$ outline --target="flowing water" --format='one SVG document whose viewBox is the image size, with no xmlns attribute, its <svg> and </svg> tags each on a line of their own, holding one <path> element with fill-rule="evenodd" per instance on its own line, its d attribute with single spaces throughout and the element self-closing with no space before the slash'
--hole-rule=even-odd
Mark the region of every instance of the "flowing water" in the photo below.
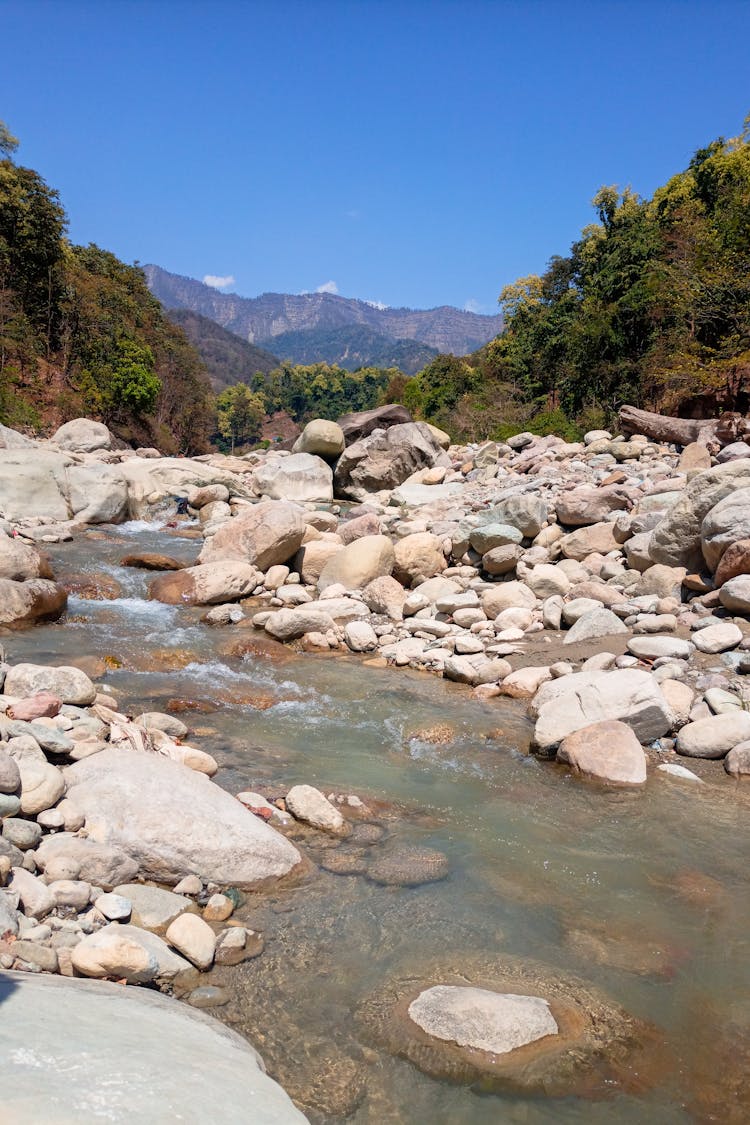
<svg viewBox="0 0 750 1125">
<path fill-rule="evenodd" d="M 446 880 L 416 887 L 388 887 L 316 868 L 301 886 L 249 896 L 237 914 L 265 933 L 266 950 L 254 961 L 214 970 L 209 981 L 226 986 L 232 999 L 213 1013 L 245 1033 L 313 1121 L 456 1123 L 740 1122 L 750 1119 L 750 897 L 747 892 L 749 787 L 736 786 L 713 762 L 702 787 L 653 775 L 644 791 L 603 790 L 526 756 L 530 728 L 521 703 L 505 700 L 477 703 L 465 689 L 431 677 L 382 669 L 336 655 L 230 655 L 237 642 L 255 635 L 245 627 L 210 628 L 198 622 L 203 611 L 146 601 L 149 572 L 119 567 L 120 557 L 134 551 L 157 551 L 192 561 L 197 542 L 139 522 L 51 548 L 56 574 L 119 582 L 120 596 L 109 600 L 72 596 L 65 621 L 6 638 L 9 658 L 63 663 L 72 658 L 93 660 L 125 710 L 137 712 L 197 703 L 202 709 L 185 714 L 195 744 L 215 755 L 222 768 L 216 780 L 230 791 L 307 782 L 329 792 L 360 794 L 386 833 L 371 851 L 403 844 L 437 848 L 449 857 L 452 871 Z M 651 1075 L 584 1096 L 555 1098 L 492 1093 L 431 1078 L 374 1043 L 357 1015 L 366 998 L 394 976 L 439 962 L 459 966 L 506 955 L 542 961 L 552 973 L 577 975 L 658 1031 Z M 327 855 L 318 838 L 309 833 L 304 842 L 315 862 Z"/>
</svg>

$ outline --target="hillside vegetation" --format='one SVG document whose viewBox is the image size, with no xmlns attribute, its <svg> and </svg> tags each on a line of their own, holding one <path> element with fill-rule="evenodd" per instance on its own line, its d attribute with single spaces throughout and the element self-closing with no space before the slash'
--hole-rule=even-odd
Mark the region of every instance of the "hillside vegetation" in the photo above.
<svg viewBox="0 0 750 1125">
<path fill-rule="evenodd" d="M 242 339 L 207 317 L 185 309 L 167 309 L 168 319 L 180 328 L 199 354 L 206 368 L 213 387 L 217 392 L 239 382 L 248 383 L 257 372 L 267 374 L 280 364 L 276 355 Z"/>
<path fill-rule="evenodd" d="M 406 401 L 416 412 L 464 437 L 502 436 L 520 428 L 576 433 L 585 428 L 611 423 L 623 402 L 687 416 L 710 415 L 726 409 L 747 410 L 750 403 L 750 118 L 740 137 L 720 138 L 696 152 L 688 166 L 645 200 L 628 188 L 602 187 L 593 199 L 597 221 L 584 229 L 566 257 L 553 256 L 544 274 L 521 278 L 504 289 L 499 300 L 506 322 L 502 335 L 468 357 L 439 356 L 406 387 Z"/>
<path fill-rule="evenodd" d="M 394 338 L 379 333 L 364 325 L 352 325 L 333 328 L 321 328 L 287 332 L 270 338 L 263 343 L 291 363 L 304 364 L 324 363 L 338 366 L 350 371 L 365 367 L 391 368 L 395 367 L 407 374 L 414 374 L 420 370 L 438 354 L 438 350 L 416 340 Z"/>
<path fill-rule="evenodd" d="M 57 195 L 34 170 L 13 163 L 17 142 L 0 122 L 0 418 L 0 422 L 15 427 L 51 428 L 72 417 L 84 415 L 104 420 L 120 437 L 174 451 L 194 452 L 204 449 L 213 424 L 210 386 L 201 361 L 179 328 L 171 324 L 149 291 L 142 271 L 96 246 L 74 246 L 66 238 L 66 216 Z"/>
</svg>

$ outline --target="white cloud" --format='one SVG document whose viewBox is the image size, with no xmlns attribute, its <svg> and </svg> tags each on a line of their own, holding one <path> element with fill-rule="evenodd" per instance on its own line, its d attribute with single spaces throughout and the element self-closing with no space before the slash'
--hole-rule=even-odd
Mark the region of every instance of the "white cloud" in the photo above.
<svg viewBox="0 0 750 1125">
<path fill-rule="evenodd" d="M 484 307 L 476 298 L 469 298 L 464 305 L 464 311 L 465 311 L 477 314 L 482 314 L 484 311 Z"/>
<path fill-rule="evenodd" d="M 319 294 L 327 294 L 338 295 L 339 291 L 336 282 L 332 280 L 330 280 L 317 287 L 318 288 L 314 291 Z"/>
<path fill-rule="evenodd" d="M 371 300 L 365 300 L 364 303 L 371 307 L 372 307 L 381 311 L 386 310 L 389 306 L 381 301 Z"/>
<path fill-rule="evenodd" d="M 235 283 L 235 277 L 231 275 L 221 276 L 207 274 L 203 278 L 203 283 L 208 286 L 218 289 L 223 289 L 227 288 Z"/>
</svg>

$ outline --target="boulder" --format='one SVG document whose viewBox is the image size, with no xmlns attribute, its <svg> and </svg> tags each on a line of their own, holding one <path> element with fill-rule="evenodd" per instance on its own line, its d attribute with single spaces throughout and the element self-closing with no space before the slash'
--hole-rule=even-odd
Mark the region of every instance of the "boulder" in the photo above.
<svg viewBox="0 0 750 1125">
<path fill-rule="evenodd" d="M 517 581 L 499 583 L 484 591 L 481 596 L 481 606 L 488 618 L 493 619 L 506 608 L 524 608 L 533 609 L 536 605 L 536 596 L 524 583 Z"/>
<path fill-rule="evenodd" d="M 502 576 L 511 572 L 515 569 L 523 553 L 522 549 L 518 544 L 512 543 L 502 546 L 496 547 L 486 552 L 482 558 L 482 567 L 489 576 Z"/>
<path fill-rule="evenodd" d="M 728 610 L 745 614 L 750 614 L 750 574 L 741 574 L 730 579 L 723 584 L 719 592 L 719 597 L 722 605 Z"/>
<path fill-rule="evenodd" d="M 273 499 L 300 503 L 322 501 L 330 501 L 333 497 L 333 474 L 329 465 L 320 457 L 307 452 L 298 452 L 288 457 L 268 458 L 254 471 L 253 480 L 256 491 L 261 495 Z"/>
<path fill-rule="evenodd" d="M 131 881 L 138 874 L 138 863 L 121 848 L 101 843 L 83 836 L 78 836 L 71 831 L 44 836 L 35 854 L 35 859 L 42 870 L 60 870 L 62 866 L 70 873 L 70 877 L 82 878 L 93 885 L 108 888 Z"/>
<path fill-rule="evenodd" d="M 717 589 L 727 581 L 738 576 L 750 573 L 750 538 L 744 538 L 728 544 L 721 557 L 714 575 L 714 584 Z"/>
<path fill-rule="evenodd" d="M 645 753 L 630 726 L 620 721 L 600 721 L 579 729 L 564 738 L 557 750 L 557 760 L 570 765 L 578 772 L 595 779 L 619 784 L 638 785 L 645 783 L 647 774 Z"/>
<path fill-rule="evenodd" d="M 342 453 L 345 447 L 345 438 L 343 430 L 338 423 L 320 419 L 314 419 L 307 424 L 293 445 L 293 452 L 312 454 L 327 459 L 335 459 Z"/>
<path fill-rule="evenodd" d="M 572 644 L 614 635 L 627 633 L 628 629 L 623 623 L 611 610 L 604 607 L 592 609 L 580 616 L 567 633 L 564 639 L 564 644 Z"/>
<path fill-rule="evenodd" d="M 126 883 L 115 886 L 114 893 L 129 901 L 133 924 L 149 930 L 166 927 L 184 912 L 192 908 L 192 901 L 185 896 L 146 884 Z"/>
<path fill-rule="evenodd" d="M 201 1122 L 216 1120 L 218 1106 L 223 1125 L 247 1125 L 249 1114 L 254 1125 L 304 1125 L 306 1119 L 277 1084 L 267 1076 L 258 1054 L 242 1036 L 203 1013 L 149 989 L 133 989 L 106 982 L 14 972 L 0 978 L 0 996 L 4 1017 L 0 1025 L 0 1056 L 3 1060 L 3 1114 L 16 1125 L 62 1125 L 96 1116 L 111 1122 L 152 1125 L 158 1116 L 170 1121 Z M 18 1050 L 18 1044 L 29 1044 L 28 1050 Z"/>
<path fill-rule="evenodd" d="M 338 419 L 338 425 L 342 432 L 347 443 L 351 444 L 370 434 L 377 429 L 387 429 L 393 426 L 412 422 L 412 416 L 406 408 L 399 404 L 390 404 L 365 411 L 346 415 Z"/>
<path fill-rule="evenodd" d="M 386 535 L 369 535 L 356 540 L 345 547 L 328 560 L 321 572 L 318 582 L 318 590 L 323 591 L 330 586 L 339 584 L 348 589 L 361 589 L 375 579 L 392 573 L 395 561 L 394 545 Z"/>
<path fill-rule="evenodd" d="M 628 651 L 640 659 L 654 661 L 663 657 L 683 660 L 689 658 L 694 650 L 693 644 L 689 641 L 672 636 L 659 635 L 634 636 L 627 643 Z"/>
<path fill-rule="evenodd" d="M 127 482 L 119 467 L 100 463 L 70 466 L 67 471 L 68 489 L 68 498 L 73 518 L 77 524 L 119 523 L 127 519 L 129 511 L 128 502 Z"/>
<path fill-rule="evenodd" d="M 253 506 L 241 515 L 230 520 L 218 529 L 215 535 L 207 540 L 199 555 L 199 562 L 203 564 L 221 561 L 233 561 L 249 563 L 265 572 L 270 566 L 287 563 L 301 546 L 306 526 L 303 520 L 301 509 L 295 504 L 276 501 L 266 501 Z"/>
<path fill-rule="evenodd" d="M 22 663 L 11 666 L 8 670 L 4 690 L 6 695 L 24 698 L 43 692 L 48 692 L 60 699 L 62 703 L 78 706 L 87 706 L 95 702 L 97 689 L 87 675 L 78 668 L 67 666 L 51 666 Z"/>
<path fill-rule="evenodd" d="M 524 578 L 525 583 L 537 598 L 543 599 L 557 595 L 566 596 L 570 590 L 570 580 L 563 569 L 559 566 L 543 563 L 533 568 Z M 486 562 L 483 558 L 483 567 Z"/>
<path fill-rule="evenodd" d="M 629 509 L 630 499 L 625 490 L 616 485 L 601 487 L 585 485 L 558 494 L 556 505 L 556 512 L 559 522 L 566 525 L 576 527 L 592 525 L 604 521 L 610 513 Z"/>
<path fill-rule="evenodd" d="M 726 549 L 739 540 L 750 538 L 750 486 L 733 491 L 713 507 L 704 518 L 701 525 L 701 549 L 709 571 L 714 572 L 719 565 Z"/>
<path fill-rule="evenodd" d="M 248 888 L 289 873 L 301 860 L 296 848 L 273 829 L 247 811 L 239 802 L 199 773 L 157 754 L 139 754 L 110 747 L 67 768 L 68 797 L 85 814 L 88 839 L 120 848 L 137 861 L 141 876 L 172 885 L 192 873 L 209 882 Z"/>
<path fill-rule="evenodd" d="M 488 524 L 482 524 L 471 531 L 469 535 L 470 546 L 481 555 L 499 547 L 515 544 L 520 544 L 523 538 L 521 531 L 512 525 L 493 522 Z"/>
<path fill-rule="evenodd" d="M 394 550 L 394 574 L 398 581 L 407 586 L 433 577 L 446 569 L 446 561 L 443 553 L 441 539 L 429 532 L 417 532 L 397 540 Z"/>
<path fill-rule="evenodd" d="M 139 457 L 132 457 L 122 461 L 118 467 L 127 481 L 129 514 L 131 519 L 146 519 L 155 510 L 164 511 L 165 505 L 173 512 L 175 497 L 186 497 L 195 489 L 215 484 L 224 484 L 231 495 L 251 499 L 255 497 L 251 481 L 252 464 L 240 460 L 215 456 L 211 461 L 231 466 L 233 471 L 213 463 L 176 457 L 163 457 L 152 460 Z"/>
<path fill-rule="evenodd" d="M 681 728 L 678 734 L 675 747 L 678 753 L 686 756 L 713 759 L 722 758 L 736 746 L 750 739 L 750 713 L 739 709 L 734 709 L 726 713 L 709 716 L 689 723 Z"/>
<path fill-rule="evenodd" d="M 534 743 L 540 750 L 548 752 L 570 734 L 599 721 L 620 720 L 630 725 L 640 743 L 648 743 L 666 734 L 672 726 L 673 716 L 656 680 L 650 673 L 636 669 L 620 669 L 613 671 L 597 671 L 573 673 L 543 684 L 532 704 L 532 712 L 536 717 Z"/>
<path fill-rule="evenodd" d="M 205 920 L 196 914 L 183 913 L 170 924 L 166 932 L 167 941 L 199 969 L 207 970 L 213 962 L 216 949 L 216 938 L 214 932 Z"/>
<path fill-rule="evenodd" d="M 0 424 L 0 449 L 15 449 L 32 448 L 36 445 L 35 441 L 18 432 L 4 425 Z"/>
<path fill-rule="evenodd" d="M 548 516 L 547 506 L 538 494 L 531 493 L 523 493 L 501 501 L 491 509 L 494 522 L 506 523 L 517 528 L 525 538 L 536 538 L 546 521 Z"/>
<path fill-rule="evenodd" d="M 20 582 L 30 579 L 38 578 L 51 579 L 53 575 L 48 559 L 33 547 L 19 539 L 13 538 L 0 529 L 0 578 Z"/>
<path fill-rule="evenodd" d="M 347 545 L 357 539 L 367 535 L 377 535 L 382 532 L 380 518 L 374 513 L 367 513 L 358 517 L 341 522 L 336 529 L 342 543 Z"/>
<path fill-rule="evenodd" d="M 612 551 L 618 550 L 620 546 L 614 536 L 612 523 L 599 523 L 583 527 L 562 537 L 559 542 L 560 549 L 565 557 L 578 561 L 582 561 L 590 555 L 596 553 L 605 555 Z"/>
<path fill-rule="evenodd" d="M 21 786 L 20 799 L 22 812 L 26 815 L 36 815 L 54 806 L 65 791 L 65 781 L 60 770 L 48 762 L 43 752 L 33 738 L 27 735 L 10 738 L 6 749 L 14 760 L 20 774 Z"/>
<path fill-rule="evenodd" d="M 19 582 L 0 577 L 0 625 L 17 630 L 39 622 L 59 619 L 66 609 L 68 598 L 66 590 L 60 585 L 47 579 L 35 578 Z"/>
<path fill-rule="evenodd" d="M 89 453 L 101 449 L 109 450 L 113 448 L 113 440 L 112 435 L 104 423 L 84 418 L 78 418 L 65 423 L 56 431 L 51 440 L 61 448 L 69 451 Z"/>
<path fill-rule="evenodd" d="M 717 466 L 695 475 L 690 481 L 681 497 L 666 514 L 654 530 L 650 547 L 650 553 L 653 561 L 671 566 L 684 566 L 690 571 L 699 572 L 703 567 L 703 556 L 701 548 L 701 533 L 703 522 L 711 510 L 726 497 L 741 489 L 750 488 L 750 463 L 744 460 Z"/>
<path fill-rule="evenodd" d="M 343 548 L 343 544 L 335 536 L 329 539 L 324 538 L 311 541 L 303 545 L 294 557 L 294 567 L 305 584 L 316 585 L 327 562 L 340 552 Z"/>
<path fill-rule="evenodd" d="M 403 621 L 403 611 L 406 598 L 406 593 L 402 585 L 393 577 L 386 575 L 374 579 L 363 588 L 363 602 L 373 613 L 386 615 L 394 621 Z"/>
<path fill-rule="evenodd" d="M 696 648 L 705 653 L 716 654 L 734 649 L 743 640 L 743 634 L 740 628 L 732 622 L 727 622 L 698 629 L 693 633 L 692 640 Z"/>
<path fill-rule="evenodd" d="M 154 579 L 149 586 L 149 598 L 173 605 L 209 605 L 236 601 L 250 595 L 255 587 L 262 582 L 262 575 L 254 565 L 244 562 L 227 560 L 212 562 L 175 571 L 164 572 Z"/>
<path fill-rule="evenodd" d="M 224 484 L 219 483 L 211 485 L 207 485 L 202 487 L 190 487 L 187 492 L 187 498 L 191 507 L 197 510 L 214 503 L 228 503 L 230 498 L 230 493 L 228 488 Z"/>
<path fill-rule="evenodd" d="M 316 632 L 324 634 L 335 627 L 334 619 L 325 610 L 320 603 L 316 603 L 316 609 L 305 605 L 295 608 L 283 609 L 270 613 L 263 624 L 266 632 L 277 640 L 286 643 L 302 637 L 307 633 Z"/>
<path fill-rule="evenodd" d="M 475 987 L 451 985 L 437 985 L 423 991 L 408 1006 L 408 1016 L 427 1036 L 493 1055 L 500 1056 L 544 1038 L 557 1035 L 559 1028 L 546 1000 L 538 996 L 506 994 Z"/>
<path fill-rule="evenodd" d="M 12 521 L 18 521 L 33 517 L 47 517 L 56 521 L 67 521 L 71 514 L 67 498 L 68 479 L 66 470 L 73 460 L 67 455 L 39 448 L 30 449 L 0 450 L 0 515 Z"/>
<path fill-rule="evenodd" d="M 358 498 L 364 494 L 397 487 L 419 470 L 439 464 L 450 464 L 447 456 L 424 422 L 394 425 L 386 431 L 378 430 L 348 446 L 337 463 L 334 477 L 335 495 Z"/>
<path fill-rule="evenodd" d="M 724 759 L 724 766 L 725 770 L 730 776 L 739 777 L 750 775 L 750 740 L 737 745 L 730 750 Z"/>
<path fill-rule="evenodd" d="M 7 708 L 6 715 L 9 719 L 26 722 L 31 722 L 36 719 L 44 717 L 56 717 L 59 713 L 63 702 L 56 696 L 49 692 L 43 691 L 26 698 L 17 701 Z"/>
<path fill-rule="evenodd" d="M 26 916 L 41 919 L 51 912 L 56 906 L 54 896 L 45 883 L 35 875 L 21 867 L 13 867 L 11 874 L 9 888 L 12 893 L 16 894 Z"/>
<path fill-rule="evenodd" d="M 375 650 L 378 645 L 378 639 L 373 627 L 366 621 L 356 620 L 346 623 L 344 630 L 344 638 L 348 647 L 354 652 L 367 652 Z"/>
<path fill-rule="evenodd" d="M 288 792 L 286 798 L 286 807 L 294 817 L 318 829 L 338 836 L 347 835 L 350 830 L 348 823 L 337 808 L 318 790 L 312 786 L 304 784 L 293 786 Z"/>
<path fill-rule="evenodd" d="M 21 783 L 21 774 L 17 763 L 13 757 L 8 753 L 6 747 L 0 746 L 0 794 L 14 794 L 20 789 Z"/>
</svg>

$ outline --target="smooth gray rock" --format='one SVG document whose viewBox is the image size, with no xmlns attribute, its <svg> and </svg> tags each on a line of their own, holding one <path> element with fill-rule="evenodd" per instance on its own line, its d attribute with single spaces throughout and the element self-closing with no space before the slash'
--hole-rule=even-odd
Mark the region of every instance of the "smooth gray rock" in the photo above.
<svg viewBox="0 0 750 1125">
<path fill-rule="evenodd" d="M 157 1120 L 195 1125 L 217 1120 L 217 1109 L 223 1125 L 302 1125 L 306 1120 L 279 1086 L 265 1075 L 262 1060 L 244 1039 L 202 1012 L 153 992 L 100 982 L 10 973 L 0 975 L 0 1085 L 3 1091 L 3 1115 L 15 1125 L 62 1125 L 101 1118 L 116 1125 L 155 1125 Z"/>
<path fill-rule="evenodd" d="M 474 987 L 437 985 L 424 991 L 409 1005 L 408 1016 L 427 1034 L 435 1038 L 496 1055 L 502 1055 L 547 1036 L 558 1034 L 559 1029 L 547 1002 L 541 997 L 500 993 Z"/>
<path fill-rule="evenodd" d="M 49 692 L 58 697 L 63 703 L 86 706 L 94 702 L 96 695 L 96 689 L 89 677 L 79 669 L 67 666 L 57 667 L 27 663 L 20 663 L 9 668 L 4 689 L 6 695 L 13 695 L 23 699 L 41 692 Z"/>
<path fill-rule="evenodd" d="M 156 929 L 167 926 L 181 914 L 193 907 L 190 899 L 178 894 L 145 884 L 128 883 L 115 886 L 114 892 L 130 902 L 132 909 L 132 918 L 134 925 L 149 929 Z"/>
<path fill-rule="evenodd" d="M 681 497 L 666 514 L 653 533 L 649 549 L 652 561 L 672 566 L 684 566 L 691 571 L 701 571 L 704 562 L 701 546 L 701 536 L 702 524 L 708 513 L 726 497 L 739 490 L 750 487 L 750 463 L 743 460 L 714 467 L 698 474 L 690 481 Z"/>
<path fill-rule="evenodd" d="M 278 500 L 299 502 L 330 501 L 333 497 L 333 475 L 331 467 L 320 457 L 308 452 L 298 452 L 289 457 L 265 460 L 255 471 L 253 477 L 254 485 L 259 494 Z"/>
<path fill-rule="evenodd" d="M 676 745 L 677 752 L 686 756 L 713 759 L 723 758 L 730 750 L 750 739 L 750 712 L 737 709 L 732 711 L 699 719 L 682 727 L 677 736 Z"/>
<path fill-rule="evenodd" d="M 617 634 L 627 633 L 627 628 L 619 618 L 609 609 L 603 607 L 591 610 L 581 615 L 567 633 L 564 639 L 564 644 L 572 644 L 582 641 L 586 641 Z"/>
</svg>

